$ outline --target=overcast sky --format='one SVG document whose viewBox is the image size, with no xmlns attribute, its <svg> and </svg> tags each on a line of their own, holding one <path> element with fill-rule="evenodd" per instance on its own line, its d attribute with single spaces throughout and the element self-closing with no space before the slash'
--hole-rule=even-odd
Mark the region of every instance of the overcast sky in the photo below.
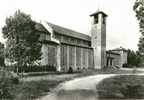
<svg viewBox="0 0 144 100">
<path fill-rule="evenodd" d="M 138 23 L 135 16 L 135 12 L 132 10 L 135 0 L 1 0 L 0 5 L 0 29 L 4 26 L 6 17 L 7 17 L 14 14 L 16 10 L 20 9 L 22 11 L 28 14 L 30 14 L 35 21 L 40 22 L 40 20 L 45 21 L 47 21 L 64 27 L 90 35 L 90 27 L 91 27 L 89 15 L 97 11 L 98 9 L 104 11 L 107 15 L 108 13 L 107 24 L 107 49 L 111 49 L 116 48 L 121 46 L 125 48 L 129 48 L 135 50 L 137 50 L 138 38 L 139 40 L 140 35 L 138 27 Z M 2 37 L 2 34 L 0 34 L 0 41 L 4 41 Z"/>
</svg>

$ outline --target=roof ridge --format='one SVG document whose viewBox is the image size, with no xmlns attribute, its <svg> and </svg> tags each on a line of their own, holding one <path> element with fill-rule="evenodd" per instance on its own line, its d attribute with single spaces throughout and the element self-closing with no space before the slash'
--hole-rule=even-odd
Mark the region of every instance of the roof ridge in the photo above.
<svg viewBox="0 0 144 100">
<path fill-rule="evenodd" d="M 49 24 L 54 25 L 58 27 L 63 28 L 67 30 L 71 31 L 82 34 L 83 35 L 85 35 L 90 36 L 87 34 L 85 34 L 81 32 L 76 31 L 72 29 L 67 28 L 56 24 L 50 23 L 52 22 L 46 22 Z"/>
<path fill-rule="evenodd" d="M 63 27 L 59 25 L 54 24 L 49 22 L 46 22 L 49 26 L 53 28 L 54 30 L 55 31 L 64 35 L 71 36 L 73 37 L 82 39 L 90 41 L 90 37 L 91 39 L 90 35 L 89 35 L 79 32 L 73 30 L 65 27 Z"/>
</svg>

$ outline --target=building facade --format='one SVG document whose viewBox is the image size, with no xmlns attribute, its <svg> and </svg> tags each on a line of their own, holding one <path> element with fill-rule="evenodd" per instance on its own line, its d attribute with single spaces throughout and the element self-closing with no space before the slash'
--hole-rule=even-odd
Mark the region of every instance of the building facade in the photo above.
<svg viewBox="0 0 144 100">
<path fill-rule="evenodd" d="M 44 65 L 56 66 L 58 72 L 59 71 L 68 71 L 70 67 L 74 70 L 89 69 L 100 69 L 106 66 L 120 66 L 120 67 L 125 63 L 127 63 L 126 58 L 127 60 L 127 54 L 126 50 L 121 49 L 117 49 L 108 51 L 106 51 L 106 19 L 107 15 L 103 12 L 99 11 L 95 13 L 90 15 L 91 19 L 92 19 L 91 28 L 91 36 L 68 29 L 51 23 L 45 22 L 38 23 L 36 26 L 37 32 L 41 33 L 40 38 L 40 42 L 42 43 L 42 47 L 41 49 L 42 53 L 42 57 L 41 64 Z"/>
</svg>

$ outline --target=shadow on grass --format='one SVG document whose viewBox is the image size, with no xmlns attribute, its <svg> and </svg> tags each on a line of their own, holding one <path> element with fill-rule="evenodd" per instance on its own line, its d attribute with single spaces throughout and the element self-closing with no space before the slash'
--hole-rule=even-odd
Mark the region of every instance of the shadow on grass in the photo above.
<svg viewBox="0 0 144 100">
<path fill-rule="evenodd" d="M 131 75 L 119 75 L 121 76 L 117 76 L 110 78 L 105 79 L 100 83 L 96 86 L 96 88 L 98 92 L 98 98 L 101 99 L 144 99 L 144 78 L 143 76 Z"/>
</svg>

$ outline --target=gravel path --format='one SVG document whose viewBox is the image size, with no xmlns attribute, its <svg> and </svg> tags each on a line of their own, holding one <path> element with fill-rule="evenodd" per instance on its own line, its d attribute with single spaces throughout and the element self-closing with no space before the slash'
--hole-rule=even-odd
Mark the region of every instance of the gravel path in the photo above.
<svg viewBox="0 0 144 100">
<path fill-rule="evenodd" d="M 69 81 L 67 81 L 61 84 L 50 93 L 46 96 L 38 100 L 96 100 L 97 96 L 96 98 L 96 85 L 104 79 L 107 78 L 114 76 L 116 75 L 114 74 L 102 74 L 100 75 L 90 76 L 81 78 L 77 78 L 73 80 Z"/>
<path fill-rule="evenodd" d="M 55 89 L 59 91 L 60 90 L 81 90 L 86 89 L 91 90 L 95 90 L 97 84 L 103 80 L 104 79 L 110 77 L 115 76 L 115 74 L 103 74 L 99 75 L 91 76 L 81 78 L 77 78 L 73 80 L 65 82 L 65 83 L 59 85 L 59 86 Z"/>
<path fill-rule="evenodd" d="M 73 80 L 67 81 L 59 85 L 50 93 L 46 96 L 38 100 L 98 100 L 97 97 L 98 96 L 96 90 L 97 92 L 96 87 L 96 85 L 100 83 L 103 80 L 107 78 L 111 78 L 110 77 L 121 75 L 119 74 L 101 74 L 97 75 L 91 76 L 81 78 L 77 78 Z M 144 73 L 139 73 L 141 74 L 135 74 L 138 75 L 144 75 Z M 124 75 L 134 75 L 132 74 L 121 74 Z"/>
</svg>

